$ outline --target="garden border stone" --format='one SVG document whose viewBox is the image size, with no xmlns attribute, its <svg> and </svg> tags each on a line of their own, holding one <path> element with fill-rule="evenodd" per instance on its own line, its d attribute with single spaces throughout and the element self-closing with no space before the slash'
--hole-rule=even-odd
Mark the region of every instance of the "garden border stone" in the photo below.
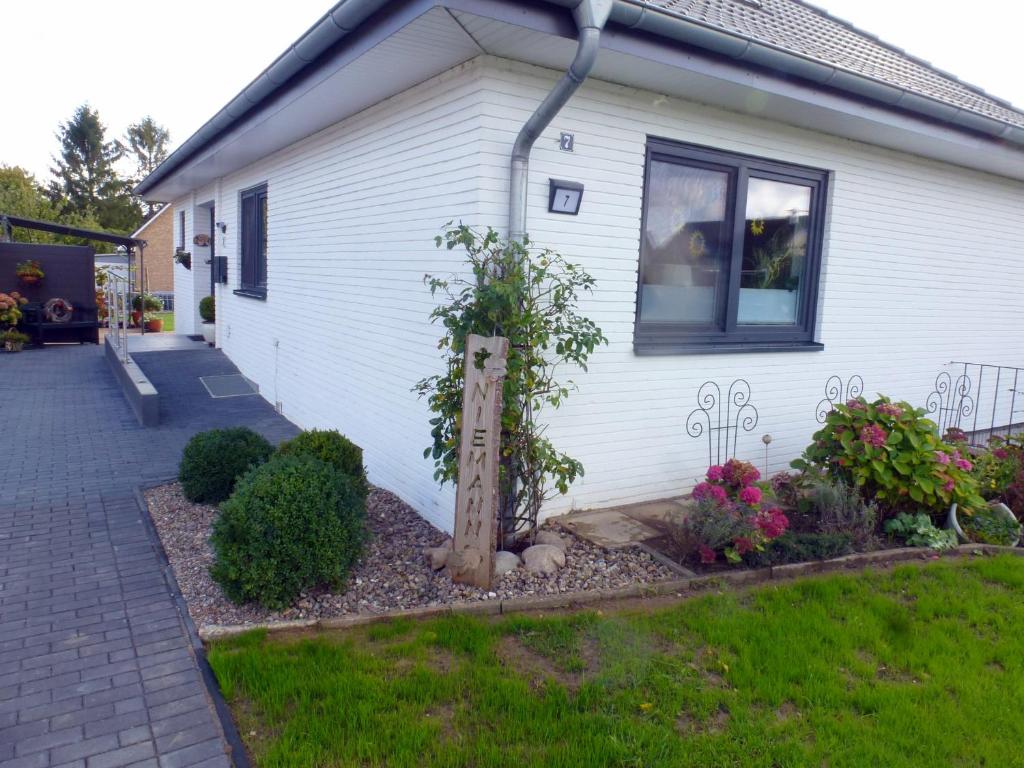
<svg viewBox="0 0 1024 768">
<path fill-rule="evenodd" d="M 543 596 L 446 605 L 323 619 L 203 627 L 197 633 L 204 642 L 235 636 L 258 628 L 273 633 L 302 629 L 343 630 L 399 619 L 424 619 L 455 615 L 501 615 L 537 611 L 578 608 L 598 603 L 629 599 L 662 597 L 675 594 L 683 598 L 692 593 L 718 588 L 748 585 L 912 561 L 926 563 L 945 558 L 1006 554 L 1024 557 L 1024 548 L 981 544 L 966 544 L 942 553 L 925 548 L 900 548 L 850 555 L 823 561 L 812 561 L 768 568 L 724 572 L 631 586 L 612 590 L 608 589 Z"/>
</svg>

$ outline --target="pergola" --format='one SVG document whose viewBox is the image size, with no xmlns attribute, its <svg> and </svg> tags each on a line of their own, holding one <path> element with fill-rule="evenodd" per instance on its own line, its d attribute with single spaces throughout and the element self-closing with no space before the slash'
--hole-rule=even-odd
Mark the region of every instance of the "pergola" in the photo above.
<svg viewBox="0 0 1024 768">
<path fill-rule="evenodd" d="M 124 247 L 127 251 L 128 264 L 131 265 L 134 253 L 138 250 L 138 270 L 140 277 L 144 272 L 144 251 L 147 244 L 145 240 L 117 234 L 73 227 L 53 222 L 42 221 L 0 213 L 0 242 L 13 242 L 13 228 L 17 227 L 71 237 L 77 237 L 94 241 L 105 242 Z M 135 291 L 137 287 L 133 284 L 132 273 L 129 268 L 129 290 Z M 141 324 L 140 333 L 145 334 L 145 325 Z"/>
</svg>

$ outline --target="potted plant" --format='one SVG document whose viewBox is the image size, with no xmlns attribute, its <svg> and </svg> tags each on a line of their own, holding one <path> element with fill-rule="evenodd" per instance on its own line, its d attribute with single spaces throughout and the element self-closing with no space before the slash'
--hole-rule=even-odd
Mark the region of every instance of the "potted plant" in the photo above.
<svg viewBox="0 0 1024 768">
<path fill-rule="evenodd" d="M 146 313 L 144 316 L 144 321 L 146 330 L 152 332 L 161 332 L 163 327 L 163 319 L 152 314 Z"/>
<path fill-rule="evenodd" d="M 947 519 L 947 527 L 956 533 L 958 539 L 963 543 L 979 543 L 1013 547 L 1020 543 L 1022 531 L 1021 525 L 1008 507 L 1000 502 L 993 502 L 960 519 L 957 513 L 957 503 L 951 506 Z"/>
<path fill-rule="evenodd" d="M 40 263 L 35 260 L 27 260 L 17 264 L 15 268 L 15 273 L 21 282 L 27 285 L 35 285 L 39 283 L 45 275 Z"/>
<path fill-rule="evenodd" d="M 133 324 L 139 326 L 144 320 L 144 315 L 152 313 L 159 312 L 163 307 L 162 301 L 157 297 L 147 293 L 143 293 L 135 297 L 132 301 L 132 311 L 131 315 Z"/>
<path fill-rule="evenodd" d="M 205 341 L 209 344 L 214 344 L 216 339 L 215 327 L 215 300 L 214 296 L 206 296 L 200 301 L 199 308 L 199 313 L 202 320 L 202 333 Z"/>
<path fill-rule="evenodd" d="M 20 307 L 28 302 L 18 291 L 11 291 L 7 293 L 0 292 L 0 324 L 11 326 L 16 326 L 22 316 Z"/>
<path fill-rule="evenodd" d="M 185 268 L 191 270 L 191 253 L 180 248 L 175 251 L 174 260 Z"/>
<path fill-rule="evenodd" d="M 0 341 L 7 352 L 21 352 L 25 344 L 31 339 L 27 334 L 22 333 L 13 328 L 11 328 L 0 334 Z"/>
</svg>

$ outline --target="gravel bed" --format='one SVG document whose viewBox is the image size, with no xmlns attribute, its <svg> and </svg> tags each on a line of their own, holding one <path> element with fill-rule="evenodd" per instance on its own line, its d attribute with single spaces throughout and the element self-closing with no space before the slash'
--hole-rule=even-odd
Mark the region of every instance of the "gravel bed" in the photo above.
<svg viewBox="0 0 1024 768">
<path fill-rule="evenodd" d="M 344 593 L 316 590 L 303 594 L 293 606 L 283 611 L 267 611 L 253 604 L 239 606 L 231 602 L 208 574 L 214 557 L 207 538 L 217 507 L 191 503 L 183 497 L 178 483 L 170 483 L 145 491 L 146 502 L 192 618 L 199 629 L 215 625 L 235 625 L 322 618 L 477 601 L 539 596 L 599 589 L 611 589 L 676 578 L 676 574 L 639 549 L 607 550 L 560 530 L 566 541 L 566 566 L 551 576 L 534 576 L 521 567 L 501 578 L 490 592 L 462 584 L 453 583 L 445 571 L 432 572 L 423 553 L 425 547 L 440 546 L 447 537 L 393 494 L 373 488 L 368 499 L 368 526 L 372 535 L 362 562 L 354 568 Z"/>
</svg>

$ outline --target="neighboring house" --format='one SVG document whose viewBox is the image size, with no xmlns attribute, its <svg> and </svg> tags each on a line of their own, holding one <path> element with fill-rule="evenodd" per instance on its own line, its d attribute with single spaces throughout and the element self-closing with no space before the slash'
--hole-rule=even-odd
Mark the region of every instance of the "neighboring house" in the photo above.
<svg viewBox="0 0 1024 768">
<path fill-rule="evenodd" d="M 561 410 L 551 413 L 550 438 L 586 466 L 586 476 L 544 510 L 545 514 L 678 495 L 708 466 L 708 442 L 687 436 L 686 423 L 704 381 L 748 380 L 761 418 L 755 431 L 740 433 L 737 455 L 763 463 L 762 433 L 771 433 L 771 470 L 781 469 L 808 444 L 827 378 L 861 375 L 866 389 L 924 405 L 938 372 L 951 360 L 1018 364 L 1024 360 L 1024 113 L 796 0 L 728 0 L 697 2 L 611 0 L 582 4 L 600 19 L 602 5 L 611 9 L 592 71 L 533 146 L 525 197 L 530 239 L 584 265 L 598 281 L 583 309 L 610 338 Z M 206 233 L 226 264 L 226 283 L 217 285 L 217 343 L 266 398 L 302 427 L 336 427 L 364 447 L 370 479 L 402 496 L 430 520 L 450 530 L 454 493 L 438 487 L 422 450 L 430 443 L 427 406 L 410 391 L 414 381 L 439 369 L 438 329 L 426 319 L 434 304 L 422 276 L 461 270 L 463 254 L 435 249 L 432 239 L 450 219 L 507 230 L 510 220 L 510 157 L 516 136 L 572 62 L 580 36 L 568 1 L 422 0 L 371 2 L 343 1 L 139 186 L 144 198 L 172 203 L 176 240 Z M 178 332 L 197 333 L 196 301 L 211 290 L 207 248 L 193 248 L 193 271 L 175 265 Z M 549 178 L 584 186 L 577 216 L 549 210 Z M 597 22 L 581 35 L 594 44 Z M 574 72 L 586 69 L 586 47 Z"/>
<path fill-rule="evenodd" d="M 142 283 L 145 291 L 152 293 L 170 293 L 174 291 L 174 254 L 175 248 L 172 206 L 164 205 L 140 226 L 130 237 L 146 240 L 143 258 L 144 272 Z"/>
</svg>

